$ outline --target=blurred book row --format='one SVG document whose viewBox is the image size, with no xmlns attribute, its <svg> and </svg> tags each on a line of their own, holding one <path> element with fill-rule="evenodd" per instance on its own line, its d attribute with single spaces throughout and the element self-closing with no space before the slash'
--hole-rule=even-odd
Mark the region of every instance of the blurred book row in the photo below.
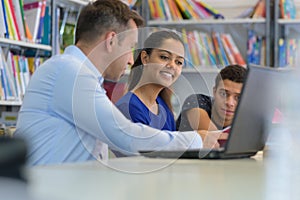
<svg viewBox="0 0 300 200">
<path fill-rule="evenodd" d="M 287 39 L 280 38 L 279 41 L 279 52 L 278 50 L 279 58 L 279 67 L 291 66 L 292 67 L 298 66 L 300 63 L 300 56 L 299 58 L 300 52 L 300 40 L 299 38 L 295 39 L 296 38 L 285 38 Z"/>
<path fill-rule="evenodd" d="M 222 13 L 209 4 L 199 0 L 148 0 L 148 3 L 150 11 L 150 18 L 153 20 L 164 20 L 173 21 L 185 19 L 192 19 L 196 20 L 213 18 L 214 19 L 223 19 L 226 17 Z M 265 18 L 265 0 L 259 0 L 254 6 L 247 9 L 238 14 L 237 17 L 242 18 Z"/>
<path fill-rule="evenodd" d="M 295 19 L 300 17 L 297 17 L 297 10 L 295 5 L 295 1 L 293 0 L 280 0 L 279 4 L 280 8 L 280 18 L 285 19 Z"/>
<path fill-rule="evenodd" d="M 10 51 L 5 55 L 4 51 L 0 47 L 0 100 L 7 101 L 21 101 L 22 99 L 31 76 L 34 72 L 37 67 L 43 62 L 44 58 L 34 57 L 26 57 L 22 55 L 17 55 Z"/>
<path fill-rule="evenodd" d="M 22 0 L 0 0 L 0 37 L 2 37 L 14 40 L 45 44 L 48 45 L 50 44 L 51 31 L 50 14 L 50 9 L 45 0 L 30 2 L 24 4 Z"/>
<path fill-rule="evenodd" d="M 10 137 L 14 135 L 13 134 L 16 128 L 16 125 L 18 116 L 18 112 L 12 112 L 14 111 L 7 112 L 9 111 L 3 111 L 2 113 L 1 111 L 0 124 L 0 137 L 2 136 L 6 136 Z"/>
<path fill-rule="evenodd" d="M 186 67 L 197 67 L 195 68 L 204 67 L 210 67 L 221 68 L 227 65 L 232 64 L 246 65 L 246 63 L 261 64 L 265 64 L 265 41 L 264 37 L 256 35 L 253 30 L 249 30 L 248 44 L 247 51 L 247 60 L 244 59 L 234 40 L 230 34 L 226 33 L 220 33 L 216 32 L 208 33 L 196 31 L 187 31 L 184 29 L 182 29 L 182 37 L 184 41 L 185 45 L 186 53 Z"/>
</svg>

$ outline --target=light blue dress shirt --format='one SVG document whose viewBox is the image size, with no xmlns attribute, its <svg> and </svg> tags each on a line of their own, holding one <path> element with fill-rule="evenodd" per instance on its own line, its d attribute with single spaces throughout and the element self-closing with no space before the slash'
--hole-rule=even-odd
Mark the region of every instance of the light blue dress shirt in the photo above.
<svg viewBox="0 0 300 200">
<path fill-rule="evenodd" d="M 113 104 L 106 95 L 106 92 L 101 85 L 103 82 L 103 77 L 93 64 L 91 63 L 81 50 L 75 46 L 69 46 L 62 55 L 53 56 L 38 68 L 30 80 L 19 115 L 15 135 L 17 137 L 22 137 L 27 141 L 29 148 L 28 159 L 28 163 L 33 165 L 40 164 L 51 164 L 69 162 L 79 162 L 96 159 L 107 159 L 108 155 L 108 145 L 111 149 L 119 151 L 126 155 L 138 155 L 138 150 L 156 150 L 161 149 L 168 150 L 173 149 L 202 148 L 202 142 L 201 137 L 195 132 L 186 132 L 182 133 L 176 132 L 161 131 L 139 123 L 133 123 L 125 117 Z"/>
</svg>

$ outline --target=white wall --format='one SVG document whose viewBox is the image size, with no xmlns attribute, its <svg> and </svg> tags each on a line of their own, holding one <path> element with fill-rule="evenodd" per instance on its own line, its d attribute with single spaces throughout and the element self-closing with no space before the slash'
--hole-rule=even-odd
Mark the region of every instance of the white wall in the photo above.
<svg viewBox="0 0 300 200">
<path fill-rule="evenodd" d="M 191 94 L 199 93 L 204 94 L 211 96 L 212 94 L 215 78 L 217 74 L 217 71 L 212 71 L 208 72 L 196 72 L 198 73 L 183 72 L 179 79 L 175 82 L 174 86 L 174 90 L 176 97 L 176 101 L 174 98 L 173 106 L 174 104 L 174 109 L 177 116 L 180 111 L 181 107 L 185 99 Z"/>
</svg>

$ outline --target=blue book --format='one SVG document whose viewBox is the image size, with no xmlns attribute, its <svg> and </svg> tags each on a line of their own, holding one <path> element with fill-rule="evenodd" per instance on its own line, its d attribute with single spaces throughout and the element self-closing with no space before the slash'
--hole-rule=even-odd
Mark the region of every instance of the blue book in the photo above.
<svg viewBox="0 0 300 200">
<path fill-rule="evenodd" d="M 51 21 L 50 10 L 49 6 L 46 6 L 45 10 L 45 14 L 43 22 L 44 24 L 41 31 L 44 32 L 40 35 L 42 35 L 41 42 L 41 43 L 46 45 L 50 45 L 51 31 Z"/>
<path fill-rule="evenodd" d="M 280 38 L 279 41 L 279 50 L 278 52 L 279 56 L 278 54 L 279 62 L 279 67 L 283 67 L 286 66 L 286 41 L 282 38 Z"/>
<path fill-rule="evenodd" d="M 41 43 L 41 39 L 44 32 L 43 33 L 44 26 L 44 22 L 46 7 L 46 1 L 42 1 L 41 11 L 39 23 L 37 35 L 36 41 L 37 43 Z"/>
<path fill-rule="evenodd" d="M 7 18 L 5 6 L 4 0 L 1 0 L 2 4 L 3 13 L 4 17 L 4 22 L 6 30 L 5 37 L 8 38 L 9 38 L 9 31 L 7 22 Z"/>
</svg>

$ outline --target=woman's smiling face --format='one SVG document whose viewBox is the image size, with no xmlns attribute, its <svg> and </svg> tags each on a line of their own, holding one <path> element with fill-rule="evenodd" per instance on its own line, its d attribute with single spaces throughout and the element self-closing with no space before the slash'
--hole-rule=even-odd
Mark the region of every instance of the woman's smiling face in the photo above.
<svg viewBox="0 0 300 200">
<path fill-rule="evenodd" d="M 147 51 L 143 51 L 141 56 L 144 67 L 143 72 L 142 79 L 144 84 L 151 84 L 151 83 L 160 85 L 164 87 L 168 87 L 174 83 L 178 78 L 181 73 L 184 62 L 184 47 L 181 42 L 173 39 L 166 39 L 159 48 L 154 48 L 149 56 L 146 52 Z"/>
</svg>

